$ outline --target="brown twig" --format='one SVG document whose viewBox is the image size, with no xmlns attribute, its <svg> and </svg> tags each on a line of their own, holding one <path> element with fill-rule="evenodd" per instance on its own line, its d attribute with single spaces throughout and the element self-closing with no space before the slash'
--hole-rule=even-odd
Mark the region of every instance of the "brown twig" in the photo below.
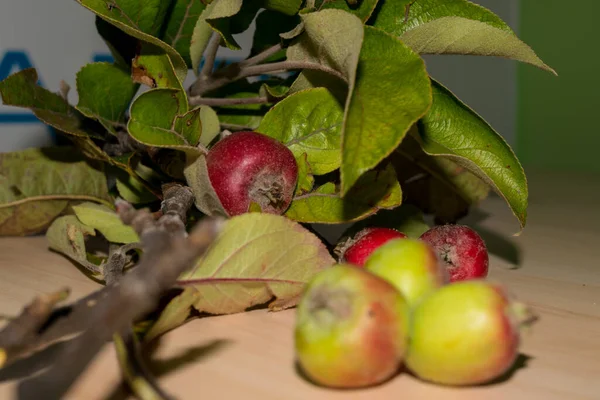
<svg viewBox="0 0 600 400">
<path fill-rule="evenodd" d="M 61 349 L 53 366 L 43 373 L 27 381 L 21 382 L 18 388 L 19 397 L 24 399 L 55 398 L 63 398 L 70 387 L 102 347 L 116 334 L 127 332 L 133 322 L 142 318 L 155 308 L 162 294 L 169 290 L 184 271 L 190 268 L 211 244 L 216 237 L 222 224 L 222 219 L 210 218 L 202 219 L 186 237 L 185 230 L 185 220 L 193 199 L 188 187 L 174 184 L 165 188 L 162 216 L 157 219 L 147 210 L 137 210 L 127 203 L 117 202 L 117 210 L 123 222 L 133 227 L 140 237 L 144 252 L 137 267 L 116 282 L 95 293 L 101 298 L 93 300 L 94 311 L 89 313 L 89 301 L 85 303 L 78 302 L 73 309 L 71 318 L 67 317 L 66 322 L 76 316 L 81 319 L 78 323 L 85 326 L 84 331 Z M 180 224 L 172 223 L 175 219 L 183 219 Z"/>
<path fill-rule="evenodd" d="M 199 96 L 195 96 L 190 98 L 189 99 L 189 104 L 194 105 L 221 106 L 241 105 L 254 104 L 265 104 L 269 102 L 268 98 L 260 96 L 259 97 L 241 98 L 206 98 Z"/>
<path fill-rule="evenodd" d="M 25 307 L 20 315 L 9 322 L 0 333 L 0 368 L 7 364 L 27 347 L 28 343 L 32 341 L 46 322 L 52 313 L 56 304 L 64 300 L 68 297 L 70 291 L 66 288 L 57 292 L 43 295 L 36 297 L 29 305 Z"/>
<path fill-rule="evenodd" d="M 199 75 L 199 79 L 205 80 L 212 75 L 212 74 L 217 53 L 221 43 L 221 36 L 218 32 L 214 32 L 209 40 L 205 53 L 205 59 L 203 67 Z"/>
<path fill-rule="evenodd" d="M 190 94 L 194 96 L 201 96 L 204 94 L 246 77 L 263 75 L 264 74 L 274 74 L 294 70 L 306 69 L 324 72 L 336 77 L 347 83 L 347 78 L 339 72 L 322 64 L 304 61 L 282 61 L 271 63 L 258 65 L 244 66 L 239 63 L 234 63 L 213 74 L 211 78 L 205 81 L 197 80 L 190 88 Z"/>
</svg>

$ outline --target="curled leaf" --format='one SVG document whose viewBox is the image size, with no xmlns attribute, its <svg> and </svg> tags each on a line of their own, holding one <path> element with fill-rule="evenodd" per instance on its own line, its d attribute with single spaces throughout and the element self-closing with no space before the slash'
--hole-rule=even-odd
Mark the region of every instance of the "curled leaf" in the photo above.
<svg viewBox="0 0 600 400">
<path fill-rule="evenodd" d="M 99 231 L 109 242 L 124 244 L 138 242 L 139 238 L 137 234 L 132 227 L 123 223 L 117 213 L 113 210 L 105 206 L 94 203 L 86 202 L 72 207 L 78 219 L 84 224 Z"/>
</svg>

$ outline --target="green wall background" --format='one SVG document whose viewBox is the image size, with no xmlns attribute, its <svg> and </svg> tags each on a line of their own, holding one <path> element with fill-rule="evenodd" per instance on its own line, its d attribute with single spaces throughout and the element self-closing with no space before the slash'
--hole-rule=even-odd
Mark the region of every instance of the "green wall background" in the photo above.
<svg viewBox="0 0 600 400">
<path fill-rule="evenodd" d="M 599 130 L 600 110 L 600 25 L 596 25 L 600 14 L 600 0 L 580 0 L 576 2 L 566 2 L 562 0 L 521 0 L 519 36 L 534 49 L 543 60 L 557 71 L 557 77 L 528 65 L 518 65 L 518 95 L 516 151 L 525 167 L 572 171 L 587 171 L 600 172 L 600 134 Z"/>
</svg>

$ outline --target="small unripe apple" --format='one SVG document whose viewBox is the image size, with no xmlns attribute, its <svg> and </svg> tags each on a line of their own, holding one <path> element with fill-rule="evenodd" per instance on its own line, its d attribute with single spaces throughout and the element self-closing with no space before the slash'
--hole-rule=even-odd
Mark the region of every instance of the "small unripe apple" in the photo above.
<svg viewBox="0 0 600 400">
<path fill-rule="evenodd" d="M 341 240 L 336 247 L 336 252 L 339 258 L 339 262 L 344 262 L 353 264 L 359 266 L 363 266 L 367 258 L 378 248 L 385 243 L 393 239 L 406 238 L 406 235 L 394 229 L 381 227 L 369 227 L 361 230 L 352 236 Z"/>
<path fill-rule="evenodd" d="M 433 247 L 448 272 L 451 282 L 461 281 L 486 277 L 488 273 L 488 268 L 489 260 L 486 246 L 482 238 L 474 230 L 467 226 L 461 225 L 438 225 L 430 229 L 421 235 L 420 239 L 426 242 Z"/>
<path fill-rule="evenodd" d="M 449 282 L 447 276 L 434 250 L 426 243 L 417 239 L 406 238 L 390 240 L 374 251 L 366 261 L 365 266 L 366 270 L 389 281 L 401 292 L 411 306 L 416 304 L 425 296 Z"/>
<path fill-rule="evenodd" d="M 406 364 L 413 373 L 424 380 L 447 385 L 474 385 L 488 382 L 502 375 L 512 366 L 518 354 L 521 327 L 533 322 L 533 314 L 524 304 L 511 301 L 503 287 L 481 280 L 472 280 L 447 285 L 424 299 L 413 311 L 411 319 L 411 339 Z"/>
<path fill-rule="evenodd" d="M 298 177 L 298 167 L 292 152 L 285 145 L 274 139 L 260 133 L 249 131 L 235 133 L 220 140 L 211 148 L 206 157 L 207 172 L 211 184 L 223 207 L 229 216 L 239 215 L 248 212 L 252 203 L 257 204 L 263 213 L 278 214 L 283 214 L 289 206 L 293 196 Z"/>
<path fill-rule="evenodd" d="M 339 264 L 317 274 L 308 284 L 297 309 L 295 332 L 295 347 L 298 363 L 301 369 L 310 380 L 322 386 L 338 388 L 354 388 L 372 386 L 386 381 L 398 372 L 407 347 L 407 341 L 409 308 L 404 298 L 390 283 L 351 264 Z"/>
</svg>

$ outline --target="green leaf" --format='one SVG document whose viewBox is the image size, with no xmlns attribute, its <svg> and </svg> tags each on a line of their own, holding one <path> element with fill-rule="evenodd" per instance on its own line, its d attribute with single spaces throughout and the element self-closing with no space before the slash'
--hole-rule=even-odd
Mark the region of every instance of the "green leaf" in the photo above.
<svg viewBox="0 0 600 400">
<path fill-rule="evenodd" d="M 397 0 L 391 1 L 387 0 L 380 3 L 380 6 L 376 12 L 372 25 L 395 36 L 401 36 L 406 32 L 422 25 L 444 17 L 460 17 L 478 21 L 512 34 L 511 28 L 499 17 L 489 10 L 481 6 L 466 0 Z"/>
<path fill-rule="evenodd" d="M 133 102 L 130 112 L 130 119 L 128 123 L 128 129 L 131 136 L 142 143 L 153 146 L 195 151 L 193 146 L 197 144 L 201 129 L 199 122 L 200 108 L 195 109 L 186 114 L 187 104 L 181 104 L 181 90 L 160 88 L 150 90 L 142 94 Z"/>
<path fill-rule="evenodd" d="M 357 183 L 343 199 L 333 183 L 326 183 L 310 193 L 295 197 L 285 215 L 289 218 L 304 223 L 336 224 L 340 223 L 358 221 L 376 213 L 381 209 L 393 209 L 402 203 L 402 193 L 392 166 L 388 165 L 385 169 L 380 171 L 372 170 L 361 176 Z"/>
<path fill-rule="evenodd" d="M 294 154 L 297 160 L 305 153 L 313 173 L 317 175 L 326 174 L 339 168 L 341 161 L 340 145 L 343 114 L 343 109 L 331 93 L 326 88 L 316 88 L 294 93 L 278 103 L 265 115 L 256 131 L 274 138 L 285 144 Z"/>
<path fill-rule="evenodd" d="M 80 264 L 86 264 L 88 261 L 85 241 L 87 236 L 95 236 L 95 230 L 79 221 L 75 215 L 66 215 L 58 218 L 51 224 L 46 233 L 46 238 L 48 242 L 49 248 L 64 254 L 72 260 Z"/>
<path fill-rule="evenodd" d="M 195 74 L 199 74 L 199 67 L 202 60 L 203 54 L 214 31 L 213 31 L 211 27 L 206 21 L 206 17 L 209 10 L 205 9 L 196 22 L 193 30 L 191 40 L 189 52 L 192 68 Z"/>
<path fill-rule="evenodd" d="M 72 206 L 77 217 L 82 223 L 99 231 L 109 242 L 125 244 L 139 242 L 139 237 L 132 227 L 124 224 L 121 220 L 119 216 L 114 210 L 99 204 L 87 202 Z"/>
<path fill-rule="evenodd" d="M 206 147 L 209 145 L 220 132 L 220 124 L 219 119 L 217 114 L 211 107 L 207 106 L 200 106 L 200 112 L 201 129 L 200 144 Z"/>
<path fill-rule="evenodd" d="M 157 197 L 150 191 L 146 187 L 140 180 L 140 179 L 128 174 L 119 174 L 116 178 L 116 187 L 120 197 L 121 197 L 128 202 L 134 204 L 140 204 L 149 203 L 157 200 Z"/>
<path fill-rule="evenodd" d="M 263 0 L 262 6 L 268 10 L 273 10 L 285 14 L 290 15 L 295 15 L 298 11 L 302 3 L 302 0 Z"/>
<path fill-rule="evenodd" d="M 188 69 L 184 60 L 178 52 L 172 47 L 163 41 L 157 38 L 163 25 L 170 3 L 162 0 L 150 0 L 146 1 L 130 0 L 114 0 L 108 4 L 106 0 L 77 0 L 77 2 L 100 17 L 123 31 L 127 34 L 143 41 L 156 45 L 165 51 L 170 57 L 175 69 L 179 81 L 183 82 L 187 75 Z"/>
<path fill-rule="evenodd" d="M 269 307 L 276 310 L 287 308 L 296 305 L 307 282 L 317 273 L 335 263 L 322 242 L 313 234 L 300 225 L 282 216 L 260 213 L 248 213 L 228 219 L 225 225 L 223 231 L 208 251 L 193 269 L 181 276 L 178 283 L 185 287 L 194 287 L 199 293 L 200 298 L 193 304 L 197 310 L 215 314 L 228 314 L 241 312 L 252 306 L 266 303 L 274 297 Z"/>
<path fill-rule="evenodd" d="M 362 0 L 358 2 L 358 5 L 351 5 L 348 0 L 318 0 L 315 4 L 318 9 L 339 9 L 353 14 L 360 18 L 364 23 L 368 20 L 377 6 L 378 0 Z M 391 2 L 388 0 L 383 3 Z"/>
<path fill-rule="evenodd" d="M 528 190 L 526 177 L 522 167 L 509 145 L 505 141 L 493 128 L 445 87 L 434 81 L 433 86 L 433 104 L 430 111 L 423 119 L 419 125 L 419 129 L 423 150 L 430 155 L 445 157 L 466 168 L 492 187 L 497 193 L 505 199 L 523 228 L 526 224 L 528 196 Z"/>
<path fill-rule="evenodd" d="M 192 287 L 188 287 L 182 292 L 170 301 L 161 313 L 158 319 L 144 336 L 143 340 L 147 343 L 169 331 L 183 324 L 190 314 L 193 304 L 197 302 L 200 297 L 200 293 Z"/>
<path fill-rule="evenodd" d="M 0 236 L 24 235 L 42 232 L 58 216 L 63 212 L 71 201 L 93 201 L 112 206 L 102 165 L 98 163 L 92 163 L 71 147 L 54 147 L 52 148 L 34 148 L 21 151 L 0 154 Z"/>
<path fill-rule="evenodd" d="M 471 207 L 477 204 L 489 195 L 490 187 L 484 182 L 464 168 L 446 158 L 428 155 L 422 149 L 417 140 L 412 135 L 407 137 L 393 155 L 391 159 L 396 169 L 398 179 L 403 189 L 404 201 L 417 207 L 424 212 L 434 216 L 436 224 L 454 224 L 467 215 Z"/>
<path fill-rule="evenodd" d="M 341 194 L 345 195 L 362 174 L 376 166 L 398 146 L 411 126 L 426 113 L 431 104 L 431 96 L 430 81 L 422 58 L 399 40 L 386 33 L 365 25 L 365 33 L 356 82 L 346 110 L 342 140 Z"/>
<path fill-rule="evenodd" d="M 132 63 L 132 77 L 134 81 L 141 83 L 152 88 L 164 88 L 177 89 L 182 91 L 181 98 L 182 102 L 188 102 L 183 89 L 182 83 L 178 78 L 173 64 L 170 57 L 160 48 L 151 44 L 142 44 L 140 54 L 135 57 Z M 183 110 L 187 112 L 187 104 Z"/>
<path fill-rule="evenodd" d="M 194 28 L 200 16 L 206 7 L 202 0 L 176 0 L 171 12 L 167 20 L 166 27 L 163 40 L 176 50 L 183 58 L 189 67 L 192 68 L 192 62 L 190 56 L 190 47 Z"/>
<path fill-rule="evenodd" d="M 211 3 L 206 9 L 204 18 L 209 25 L 217 32 L 221 35 L 227 47 L 233 50 L 241 50 L 240 46 L 235 40 L 232 35 L 246 31 L 259 10 L 261 3 L 255 0 L 243 2 L 243 0 L 218 0 Z"/>
<path fill-rule="evenodd" d="M 303 195 L 312 191 L 314 184 L 314 179 L 311 166 L 308 162 L 306 153 L 302 153 L 297 159 L 298 171 L 298 179 L 294 197 Z"/>
<path fill-rule="evenodd" d="M 504 31 L 481 22 L 457 17 L 445 17 L 420 26 L 403 34 L 401 39 L 416 52 L 423 54 L 456 54 L 494 56 L 508 58 L 527 63 L 550 72 L 556 75 L 555 71 L 541 60 L 530 47 L 519 39 L 513 33 Z"/>
<path fill-rule="evenodd" d="M 86 116 L 97 120 L 110 131 L 114 133 L 114 126 L 125 123 L 125 114 L 133 97 L 137 91 L 138 87 L 132 80 L 129 72 L 114 64 L 100 62 L 85 65 L 77 74 L 76 83 L 79 100 L 76 108 Z"/>
<path fill-rule="evenodd" d="M 256 21 L 256 28 L 254 32 L 253 41 L 250 55 L 253 56 L 275 45 L 282 43 L 283 40 L 280 34 L 290 31 L 300 23 L 300 19 L 297 15 L 291 16 L 283 15 L 275 11 L 265 10 L 258 14 Z M 268 58 L 265 62 L 269 62 L 280 61 L 284 59 L 287 51 L 283 49 L 272 56 Z"/>
<path fill-rule="evenodd" d="M 5 105 L 17 106 L 31 109 L 38 119 L 63 132 L 80 137 L 89 138 L 90 136 L 101 138 L 104 130 L 99 124 L 84 117 L 81 113 L 71 106 L 59 95 L 37 85 L 38 79 L 37 72 L 32 67 L 10 75 L 0 83 L 0 94 Z"/>
<path fill-rule="evenodd" d="M 96 29 L 105 42 L 117 64 L 126 68 L 131 68 L 131 62 L 136 54 L 136 48 L 140 40 L 130 35 L 96 15 L 95 20 Z"/>
<path fill-rule="evenodd" d="M 351 93 L 356 75 L 356 70 L 364 34 L 362 22 L 359 18 L 341 10 L 332 9 L 301 15 L 304 25 L 304 32 L 295 43 L 287 48 L 287 58 L 292 61 L 301 61 L 320 64 L 339 72 L 344 76 L 346 82 L 342 82 L 331 75 L 323 72 L 306 70 L 302 72 L 290 90 L 294 92 L 313 87 L 326 86 L 344 102 L 346 94 L 345 85 L 339 85 L 347 82 Z"/>
</svg>

